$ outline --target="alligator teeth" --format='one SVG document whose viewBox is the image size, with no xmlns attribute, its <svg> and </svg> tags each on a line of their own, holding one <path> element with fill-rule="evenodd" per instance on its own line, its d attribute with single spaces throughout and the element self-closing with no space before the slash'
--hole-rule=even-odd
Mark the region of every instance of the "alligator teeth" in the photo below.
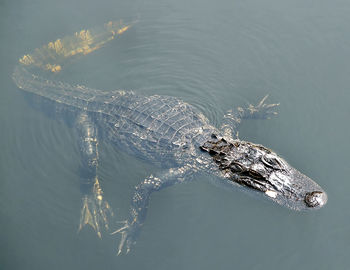
<svg viewBox="0 0 350 270">
<path fill-rule="evenodd" d="M 265 193 L 266 195 L 272 198 L 276 198 L 277 194 L 277 192 L 271 190 L 267 190 Z"/>
</svg>

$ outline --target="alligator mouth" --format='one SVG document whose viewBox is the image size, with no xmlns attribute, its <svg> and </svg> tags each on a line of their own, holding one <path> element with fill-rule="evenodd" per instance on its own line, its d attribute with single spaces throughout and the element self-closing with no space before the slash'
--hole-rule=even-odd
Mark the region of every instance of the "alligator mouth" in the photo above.
<svg viewBox="0 0 350 270">
<path fill-rule="evenodd" d="M 264 194 L 266 197 L 279 204 L 298 211 L 310 209 L 319 209 L 327 203 L 327 195 L 319 185 L 311 179 L 293 167 L 271 150 L 259 145 L 238 140 L 229 142 L 222 138 L 211 141 L 208 141 L 201 146 L 201 150 L 208 152 L 222 172 L 224 177 L 237 184 L 244 187 Z"/>
</svg>

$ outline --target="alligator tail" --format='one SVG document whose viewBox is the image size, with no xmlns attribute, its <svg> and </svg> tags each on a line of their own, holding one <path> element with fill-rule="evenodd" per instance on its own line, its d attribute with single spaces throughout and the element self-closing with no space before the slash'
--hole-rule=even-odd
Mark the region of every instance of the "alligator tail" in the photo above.
<svg viewBox="0 0 350 270">
<path fill-rule="evenodd" d="M 33 53 L 25 55 L 18 60 L 20 64 L 27 67 L 36 67 L 54 73 L 59 73 L 62 69 L 62 65 L 67 62 L 68 59 L 72 59 L 81 56 L 86 55 L 101 48 L 105 44 L 123 33 L 131 27 L 135 22 L 129 24 L 125 24 L 121 22 L 110 21 L 103 26 L 86 30 L 82 30 L 79 32 L 75 32 L 73 35 L 64 37 L 48 43 L 40 48 L 35 49 Z"/>
<path fill-rule="evenodd" d="M 100 95 L 104 95 L 106 92 L 90 88 L 80 85 L 71 85 L 62 82 L 46 79 L 36 74 L 45 72 L 53 74 L 58 73 L 62 70 L 64 65 L 72 59 L 75 59 L 88 54 L 100 48 L 107 43 L 123 33 L 136 23 L 136 21 L 126 24 L 119 22 L 113 22 L 111 21 L 103 26 L 87 30 L 82 30 L 70 36 L 63 37 L 62 39 L 58 39 L 45 45 L 40 48 L 35 49 L 33 53 L 25 55 L 19 59 L 19 63 L 15 68 L 12 77 L 17 86 L 25 91 L 56 101 L 56 102 L 74 106 L 80 108 L 85 109 L 87 105 L 91 100 Z"/>
</svg>

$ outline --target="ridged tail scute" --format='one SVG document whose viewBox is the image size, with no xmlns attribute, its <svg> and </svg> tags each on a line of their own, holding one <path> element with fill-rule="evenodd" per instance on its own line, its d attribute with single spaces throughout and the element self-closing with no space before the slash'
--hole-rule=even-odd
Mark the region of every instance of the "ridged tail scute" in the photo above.
<svg viewBox="0 0 350 270">
<path fill-rule="evenodd" d="M 40 48 L 35 49 L 33 53 L 25 55 L 18 60 L 20 64 L 27 67 L 36 67 L 56 74 L 62 70 L 62 65 L 69 59 L 75 58 L 84 55 L 86 55 L 100 48 L 105 44 L 123 33 L 131 27 L 135 23 L 125 24 L 121 21 L 120 22 L 110 21 L 103 26 L 86 30 L 82 30 L 79 32 L 75 32 L 73 35 L 64 37 L 48 43 Z"/>
<path fill-rule="evenodd" d="M 87 109 L 89 103 L 105 93 L 105 92 L 89 88 L 79 85 L 70 85 L 66 83 L 46 79 L 37 74 L 46 73 L 54 74 L 60 72 L 63 66 L 71 59 L 88 54 L 100 48 L 105 44 L 123 33 L 136 23 L 136 21 L 129 24 L 125 24 L 121 22 L 113 22 L 111 21 L 103 26 L 87 30 L 82 30 L 70 36 L 63 37 L 62 39 L 58 39 L 45 45 L 40 48 L 35 49 L 33 53 L 25 55 L 19 59 L 19 63 L 15 68 L 12 77 L 17 86 L 25 91 L 47 98 L 56 102 L 74 106 L 83 109 Z"/>
</svg>

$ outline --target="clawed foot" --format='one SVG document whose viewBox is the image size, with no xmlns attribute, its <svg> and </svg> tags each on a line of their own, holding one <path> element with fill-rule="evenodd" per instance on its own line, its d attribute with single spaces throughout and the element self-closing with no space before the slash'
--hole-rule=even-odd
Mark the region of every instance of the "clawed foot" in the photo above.
<svg viewBox="0 0 350 270">
<path fill-rule="evenodd" d="M 93 228 L 97 234 L 100 239 L 101 237 L 101 230 L 104 226 L 105 230 L 109 230 L 108 222 L 109 218 L 113 217 L 113 213 L 108 203 L 104 199 L 102 195 L 102 191 L 99 184 L 98 180 L 96 178 L 92 194 L 83 196 L 83 206 L 81 212 L 80 224 L 79 227 L 78 232 L 87 224 Z"/>
<path fill-rule="evenodd" d="M 268 97 L 268 95 L 267 95 L 256 105 L 249 104 L 249 105 L 246 110 L 247 110 L 247 114 L 251 116 L 248 117 L 255 118 L 269 119 L 272 117 L 271 116 L 279 114 L 274 109 L 281 104 L 277 103 L 271 104 L 266 104 L 265 101 Z"/>
<path fill-rule="evenodd" d="M 132 246 L 135 245 L 136 241 L 135 240 L 135 234 L 136 232 L 133 224 L 130 225 L 128 221 L 126 220 L 118 223 L 123 223 L 123 226 L 117 230 L 111 233 L 111 235 L 113 235 L 119 233 L 121 234 L 121 239 L 118 248 L 117 255 L 120 255 L 122 252 L 124 246 L 125 246 L 126 252 L 127 255 L 129 253 Z"/>
</svg>

